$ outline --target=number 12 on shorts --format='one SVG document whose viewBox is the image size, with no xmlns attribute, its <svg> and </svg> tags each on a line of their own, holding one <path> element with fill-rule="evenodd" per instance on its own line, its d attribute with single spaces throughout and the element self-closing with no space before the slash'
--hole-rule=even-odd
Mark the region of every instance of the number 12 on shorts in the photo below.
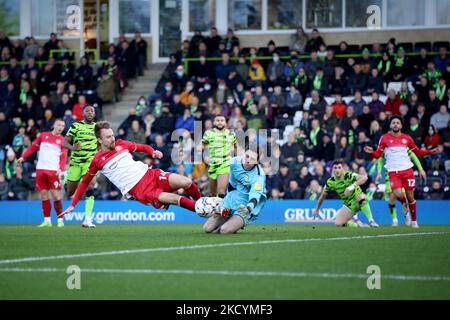
<svg viewBox="0 0 450 320">
<path fill-rule="evenodd" d="M 415 187 L 415 183 L 416 183 L 415 179 L 407 179 L 408 183 L 408 187 Z"/>
</svg>

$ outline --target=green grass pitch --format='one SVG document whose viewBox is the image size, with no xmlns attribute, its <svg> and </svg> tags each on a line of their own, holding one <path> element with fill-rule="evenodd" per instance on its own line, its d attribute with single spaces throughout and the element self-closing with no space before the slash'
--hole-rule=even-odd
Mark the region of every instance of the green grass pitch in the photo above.
<svg viewBox="0 0 450 320">
<path fill-rule="evenodd" d="M 67 226 L 63 228 L 39 229 L 34 226 L 4 226 L 0 227 L 0 299 L 264 299 L 450 299 L 450 226 L 423 226 L 419 229 L 385 226 L 375 229 L 364 228 L 356 229 L 350 228 L 338 229 L 330 225 L 253 225 L 234 235 L 204 234 L 200 225 L 100 225 L 95 229 L 83 229 L 79 226 Z M 65 271 L 70 264 L 81 267 L 81 290 L 68 290 L 66 283 L 69 276 Z M 381 289 L 369 290 L 367 286 L 367 268 L 371 265 L 379 265 L 381 273 Z"/>
</svg>

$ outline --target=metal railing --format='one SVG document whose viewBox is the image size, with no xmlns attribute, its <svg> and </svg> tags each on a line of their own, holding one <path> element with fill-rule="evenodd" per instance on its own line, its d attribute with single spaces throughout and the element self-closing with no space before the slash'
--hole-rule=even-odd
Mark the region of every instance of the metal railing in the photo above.
<svg viewBox="0 0 450 320">
<path fill-rule="evenodd" d="M 201 58 L 189 58 L 183 58 L 183 62 L 185 71 L 185 74 L 189 74 L 189 62 L 199 62 Z M 360 58 L 364 55 L 360 54 L 335 54 L 334 58 Z M 266 60 L 272 60 L 272 56 L 260 56 L 252 57 L 246 56 L 245 59 L 251 62 L 252 59 L 255 59 L 263 61 Z M 213 62 L 222 61 L 222 57 L 215 57 L 211 58 L 206 58 L 206 61 Z M 298 57 L 303 61 L 307 61 L 310 60 L 310 55 L 299 55 Z M 410 52 L 405 54 L 405 56 L 419 56 L 421 52 Z M 382 57 L 382 53 L 372 53 L 368 56 L 374 58 Z M 439 55 L 439 52 L 432 51 L 427 53 L 428 56 L 435 56 Z M 280 56 L 280 60 L 290 60 L 292 56 Z M 230 57 L 230 61 L 238 61 L 239 57 Z M 325 61 L 325 58 L 318 58 L 322 61 Z M 393 56 L 394 57 L 398 56 L 395 53 Z"/>
</svg>

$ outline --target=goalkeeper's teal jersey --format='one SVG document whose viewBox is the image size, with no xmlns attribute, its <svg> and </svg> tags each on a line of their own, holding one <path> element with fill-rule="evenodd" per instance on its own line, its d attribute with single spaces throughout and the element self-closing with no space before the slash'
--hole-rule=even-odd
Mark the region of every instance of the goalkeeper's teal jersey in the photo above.
<svg viewBox="0 0 450 320">
<path fill-rule="evenodd" d="M 266 178 L 265 174 L 263 170 L 259 165 L 255 165 L 251 170 L 245 170 L 245 169 L 242 163 L 242 157 L 235 157 L 231 159 L 230 172 L 229 185 L 229 189 L 234 189 L 242 193 L 247 194 L 249 199 L 255 199 L 259 202 L 262 197 L 266 198 Z"/>
</svg>

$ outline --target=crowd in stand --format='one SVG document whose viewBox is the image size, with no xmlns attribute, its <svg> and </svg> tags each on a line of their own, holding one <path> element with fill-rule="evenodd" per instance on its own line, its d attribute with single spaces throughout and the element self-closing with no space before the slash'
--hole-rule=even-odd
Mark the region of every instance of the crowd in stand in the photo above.
<svg viewBox="0 0 450 320">
<path fill-rule="evenodd" d="M 192 164 L 194 121 L 202 121 L 204 131 L 212 127 L 212 117 L 217 114 L 226 115 L 230 129 L 279 129 L 281 140 L 274 153 L 280 158 L 280 171 L 267 177 L 269 196 L 273 199 L 317 199 L 329 174 L 332 159 L 343 158 L 349 170 L 369 174 L 369 180 L 363 187 L 372 198 L 383 198 L 383 176 L 377 172 L 376 165 L 369 155 L 363 152 L 365 145 L 376 146 L 381 135 L 388 131 L 388 120 L 391 115 L 401 115 L 404 121 L 404 132 L 410 134 L 419 147 L 430 149 L 440 145 L 444 152 L 421 160 L 430 177 L 429 181 L 418 188 L 418 198 L 433 199 L 449 199 L 447 176 L 450 170 L 450 58 L 447 45 L 437 48 L 438 54 L 431 56 L 426 48 L 422 48 L 417 56 L 405 56 L 407 50 L 391 39 L 385 44 L 374 43 L 370 48 L 360 48 L 357 57 L 335 56 L 355 53 L 352 46 L 342 41 L 338 46 L 327 46 L 317 29 L 308 35 L 300 28 L 293 37 L 290 47 L 278 47 L 272 40 L 263 48 L 241 48 L 239 40 L 230 29 L 222 38 L 214 27 L 208 36 L 196 31 L 192 39 L 183 41 L 179 51 L 172 54 L 154 93 L 140 98 L 117 132 L 119 138 L 149 144 L 164 152 L 165 158 L 155 162 L 145 155 L 135 155 L 139 159 L 154 166 L 192 177 L 206 194 L 208 186 L 205 164 Z M 17 64 L 30 50 L 27 45 L 22 51 L 23 57 L 15 57 L 17 44 L 6 45 L 5 37 L 0 34 L 1 60 L 11 62 L 0 72 L 0 145 L 11 145 L 4 155 L 3 175 L 0 175 L 0 196 L 5 182 L 12 184 L 15 173 L 14 159 L 40 131 L 50 128 L 52 117 L 63 116 L 68 121 L 76 120 L 75 102 L 83 106 L 92 97 L 81 94 L 85 90 L 93 90 L 99 107 L 104 100 L 101 83 L 112 79 L 111 90 L 104 89 L 104 93 L 119 92 L 126 84 L 126 80 L 142 70 L 146 60 L 140 46 L 121 38 L 118 45 L 111 46 L 107 64 L 87 81 L 79 72 L 90 68 L 87 59 L 75 70 L 65 55 L 58 55 L 63 64 L 57 64 L 50 58 L 42 70 L 37 69 L 33 58 L 29 58 L 21 70 L 14 71 Z M 121 199 L 120 193 L 113 186 L 100 183 L 97 197 L 104 199 Z M 172 144 L 171 133 L 178 129 L 186 129 L 181 143 Z M 174 146 L 178 148 L 182 163 L 172 163 L 171 156 Z M 73 78 L 61 78 L 63 66 Z M 55 75 L 50 83 L 46 75 L 51 73 L 54 67 Z M 398 89 L 390 86 L 392 82 L 401 83 Z M 40 51 L 45 56 L 47 43 Z M 30 184 L 23 181 L 24 189 Z M 16 101 L 13 108 L 9 101 Z M 308 55 L 307 60 L 299 55 Z M 190 57 L 196 60 L 187 62 Z"/>
<path fill-rule="evenodd" d="M 105 58 L 107 62 L 101 65 L 91 65 L 89 55 L 83 56 L 78 63 L 74 63 L 74 54 L 56 34 L 52 33 L 49 40 L 41 47 L 33 37 L 28 37 L 23 40 L 10 40 L 4 33 L 0 31 L 0 200 L 26 199 L 34 188 L 35 157 L 28 158 L 22 170 L 16 167 L 17 160 L 23 152 L 41 132 L 51 130 L 55 119 L 60 118 L 66 122 L 66 133 L 74 121 L 83 120 L 83 106 L 89 104 L 95 107 L 98 120 L 102 117 L 102 107 L 104 103 L 115 101 L 119 99 L 121 91 L 126 88 L 128 79 L 142 75 L 147 62 L 147 43 L 138 32 L 130 43 L 122 36 L 117 44 L 110 46 L 108 54 Z"/>
</svg>

